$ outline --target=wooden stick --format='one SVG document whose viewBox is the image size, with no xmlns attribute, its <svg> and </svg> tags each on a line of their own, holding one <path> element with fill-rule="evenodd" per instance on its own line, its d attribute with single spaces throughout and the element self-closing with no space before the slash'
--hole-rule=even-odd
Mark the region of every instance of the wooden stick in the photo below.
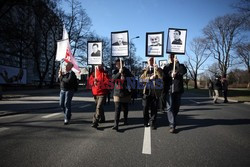
<svg viewBox="0 0 250 167">
<path fill-rule="evenodd" d="M 156 69 L 155 65 L 156 65 L 155 57 L 153 58 L 154 60 L 154 65 L 153 63 L 154 69 L 154 77 L 156 74 Z"/>
<path fill-rule="evenodd" d="M 173 69 L 173 73 L 175 73 L 175 69 L 176 63 L 175 58 L 176 60 L 176 55 L 174 55 L 174 62 Z M 174 80 L 174 77 L 171 78 Z"/>
<path fill-rule="evenodd" d="M 93 67 L 95 68 L 94 73 L 95 71 L 95 80 L 96 78 L 96 65 Z"/>
<path fill-rule="evenodd" d="M 122 62 L 121 58 L 119 58 L 120 62 L 120 70 L 122 67 Z"/>
</svg>

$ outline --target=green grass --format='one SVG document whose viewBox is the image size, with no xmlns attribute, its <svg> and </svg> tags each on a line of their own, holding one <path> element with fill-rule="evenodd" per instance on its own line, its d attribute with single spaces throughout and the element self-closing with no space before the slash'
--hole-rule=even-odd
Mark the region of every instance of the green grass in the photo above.
<svg viewBox="0 0 250 167">
<path fill-rule="evenodd" d="M 228 98 L 230 99 L 237 100 L 241 102 L 250 102 L 250 90 L 248 89 L 240 89 L 232 88 L 234 89 L 229 89 L 228 92 Z M 188 90 L 184 90 L 187 92 L 193 93 L 205 96 L 207 95 L 208 97 L 208 89 L 194 89 L 192 88 Z"/>
</svg>

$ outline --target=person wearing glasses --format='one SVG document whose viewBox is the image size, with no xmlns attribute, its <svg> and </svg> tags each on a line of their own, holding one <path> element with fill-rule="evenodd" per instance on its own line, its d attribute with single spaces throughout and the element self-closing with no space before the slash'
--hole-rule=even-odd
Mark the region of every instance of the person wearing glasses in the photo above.
<svg viewBox="0 0 250 167">
<path fill-rule="evenodd" d="M 159 36 L 150 36 L 150 40 L 151 44 L 150 46 L 162 46 L 161 42 L 160 44 L 160 40 Z"/>
</svg>

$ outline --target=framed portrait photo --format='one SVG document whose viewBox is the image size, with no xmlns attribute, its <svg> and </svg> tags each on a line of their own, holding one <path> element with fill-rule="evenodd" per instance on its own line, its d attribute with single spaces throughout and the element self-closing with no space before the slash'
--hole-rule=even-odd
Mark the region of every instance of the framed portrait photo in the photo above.
<svg viewBox="0 0 250 167">
<path fill-rule="evenodd" d="M 111 32 L 111 55 L 115 57 L 124 57 L 129 56 L 129 38 L 128 31 L 121 31 L 117 32 Z"/>
<path fill-rule="evenodd" d="M 88 41 L 87 44 L 87 64 L 90 65 L 97 65 L 102 64 L 102 41 Z"/>
<path fill-rule="evenodd" d="M 181 54 L 185 54 L 186 46 L 187 29 L 171 28 L 168 29 L 167 48 L 167 51 L 165 52 L 170 53 Z"/>
<path fill-rule="evenodd" d="M 159 60 L 159 66 L 162 70 L 164 67 L 165 66 L 168 64 L 168 60 Z"/>
<path fill-rule="evenodd" d="M 163 52 L 164 36 L 164 32 L 152 32 L 150 33 L 146 33 L 146 56 L 149 57 L 163 57 L 164 53 Z"/>
</svg>

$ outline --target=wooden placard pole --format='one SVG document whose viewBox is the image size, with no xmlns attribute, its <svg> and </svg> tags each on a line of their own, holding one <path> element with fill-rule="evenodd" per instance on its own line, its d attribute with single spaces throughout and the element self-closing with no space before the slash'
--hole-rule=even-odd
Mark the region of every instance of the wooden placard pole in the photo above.
<svg viewBox="0 0 250 167">
<path fill-rule="evenodd" d="M 120 69 L 122 69 L 122 60 L 123 59 L 119 58 L 120 62 Z"/>
<path fill-rule="evenodd" d="M 154 56 L 153 60 L 154 58 L 153 62 L 154 60 L 154 65 L 153 63 L 154 69 L 153 67 L 154 71 L 154 77 L 156 74 L 156 69 L 155 64 L 156 66 L 155 58 Z"/>
<path fill-rule="evenodd" d="M 94 73 L 95 71 L 95 80 L 96 78 L 96 65 L 93 67 L 95 68 Z"/>
<path fill-rule="evenodd" d="M 175 71 L 176 61 L 175 62 L 176 58 L 176 56 L 175 54 L 173 60 L 174 60 L 173 69 L 172 71 L 174 72 L 172 72 L 174 75 Z M 174 77 L 171 78 L 174 80 Z"/>
</svg>

